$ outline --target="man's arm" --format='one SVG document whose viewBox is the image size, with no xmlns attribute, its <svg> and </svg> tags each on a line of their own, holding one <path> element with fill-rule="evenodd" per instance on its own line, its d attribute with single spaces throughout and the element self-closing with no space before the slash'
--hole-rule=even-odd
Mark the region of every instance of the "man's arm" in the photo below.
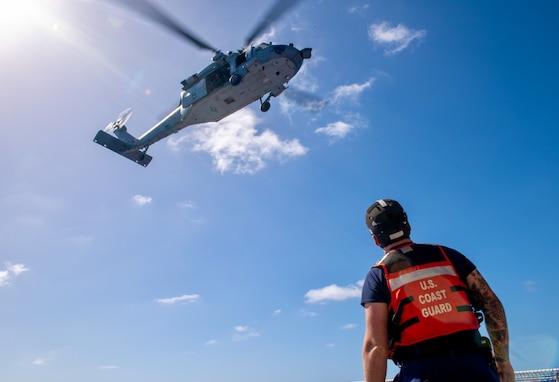
<svg viewBox="0 0 559 382">
<path fill-rule="evenodd" d="M 509 359 L 509 341 L 508 330 L 504 308 L 501 302 L 492 290 L 482 275 L 476 269 L 467 276 L 468 286 L 480 303 L 485 319 L 485 325 L 493 347 L 500 378 L 502 382 L 514 381 L 514 371 Z"/>
<path fill-rule="evenodd" d="M 388 351 L 388 326 L 387 328 L 388 313 L 387 304 L 376 302 L 365 304 L 366 326 L 363 347 L 363 361 L 365 382 L 384 382 L 386 378 Z"/>
</svg>

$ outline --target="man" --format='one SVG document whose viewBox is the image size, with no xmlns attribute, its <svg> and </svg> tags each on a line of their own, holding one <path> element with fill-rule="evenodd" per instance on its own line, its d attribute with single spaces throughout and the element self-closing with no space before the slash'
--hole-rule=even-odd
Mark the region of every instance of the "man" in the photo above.
<svg viewBox="0 0 559 382">
<path fill-rule="evenodd" d="M 514 382 L 514 371 L 509 361 L 508 342 L 508 331 L 504 309 L 500 301 L 471 261 L 459 252 L 447 247 L 414 243 L 410 238 L 411 229 L 405 211 L 396 200 L 384 199 L 374 203 L 366 210 L 366 223 L 377 246 L 383 248 L 384 256 L 369 272 L 364 281 L 361 304 L 365 307 L 366 325 L 363 348 L 364 373 L 366 382 L 385 382 L 388 358 L 392 359 L 401 368 L 396 379 L 400 382 Z M 486 326 L 493 348 L 497 372 L 491 367 L 478 330 L 482 314 L 476 314 L 475 310 L 482 310 Z"/>
</svg>

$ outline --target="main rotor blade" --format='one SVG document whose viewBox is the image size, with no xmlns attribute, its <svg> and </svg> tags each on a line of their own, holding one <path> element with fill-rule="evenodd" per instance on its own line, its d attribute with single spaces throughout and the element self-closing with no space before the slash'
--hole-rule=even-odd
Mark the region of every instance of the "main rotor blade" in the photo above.
<svg viewBox="0 0 559 382">
<path fill-rule="evenodd" d="M 159 24 L 165 27 L 194 44 L 200 48 L 217 52 L 217 50 L 197 37 L 194 33 L 190 32 L 186 28 L 182 26 L 163 11 L 147 0 L 114 0 Z"/>
<path fill-rule="evenodd" d="M 280 17 L 290 8 L 301 0 L 277 0 L 273 7 L 269 11 L 266 15 L 261 21 L 254 29 L 252 33 L 250 33 L 246 40 L 245 46 L 247 46 L 259 35 L 274 22 Z"/>
</svg>

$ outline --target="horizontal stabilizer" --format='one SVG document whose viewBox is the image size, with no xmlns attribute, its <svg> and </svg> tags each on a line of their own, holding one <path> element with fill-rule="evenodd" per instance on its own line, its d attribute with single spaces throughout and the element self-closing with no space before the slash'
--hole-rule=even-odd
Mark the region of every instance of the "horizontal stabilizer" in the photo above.
<svg viewBox="0 0 559 382">
<path fill-rule="evenodd" d="M 102 130 L 99 130 L 93 141 L 125 157 L 145 167 L 149 164 L 152 159 L 152 157 L 148 155 L 144 152 L 138 149 L 134 150 L 131 150 L 128 144 L 116 138 Z"/>
</svg>

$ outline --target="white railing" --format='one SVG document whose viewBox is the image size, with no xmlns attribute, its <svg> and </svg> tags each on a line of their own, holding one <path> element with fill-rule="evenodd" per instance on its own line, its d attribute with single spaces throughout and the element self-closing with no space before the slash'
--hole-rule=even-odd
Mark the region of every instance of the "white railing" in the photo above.
<svg viewBox="0 0 559 382">
<path fill-rule="evenodd" d="M 515 372 L 515 378 L 516 382 L 559 382 L 559 368 L 554 368 L 552 369 L 531 370 L 525 371 L 519 371 Z"/>
</svg>

